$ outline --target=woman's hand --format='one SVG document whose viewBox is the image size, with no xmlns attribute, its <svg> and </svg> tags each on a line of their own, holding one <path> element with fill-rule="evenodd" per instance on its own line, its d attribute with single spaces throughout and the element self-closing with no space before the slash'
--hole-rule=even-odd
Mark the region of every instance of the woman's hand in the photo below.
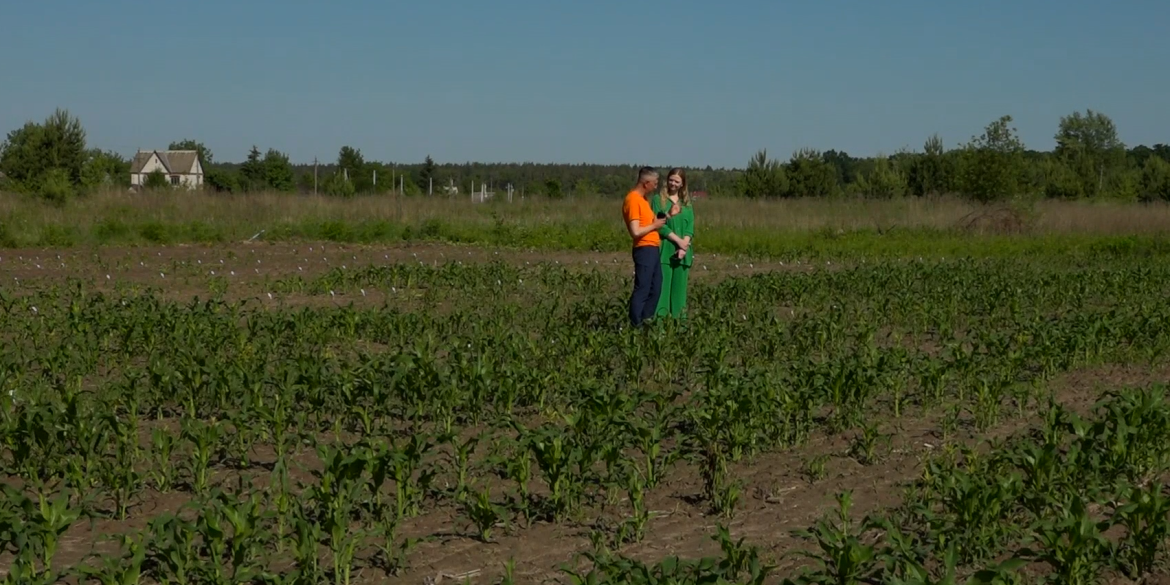
<svg viewBox="0 0 1170 585">
<path fill-rule="evenodd" d="M 676 259 L 681 260 L 685 259 L 686 254 L 686 250 L 685 249 L 681 249 L 676 252 Z"/>
</svg>

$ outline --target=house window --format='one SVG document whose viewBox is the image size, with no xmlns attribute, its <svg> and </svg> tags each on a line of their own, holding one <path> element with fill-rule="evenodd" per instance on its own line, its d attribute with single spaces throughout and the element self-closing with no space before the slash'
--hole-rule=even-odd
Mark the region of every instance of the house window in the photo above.
<svg viewBox="0 0 1170 585">
<path fill-rule="evenodd" d="M 176 186 L 180 184 L 180 176 L 176 175 L 172 175 L 170 178 L 171 185 Z"/>
</svg>

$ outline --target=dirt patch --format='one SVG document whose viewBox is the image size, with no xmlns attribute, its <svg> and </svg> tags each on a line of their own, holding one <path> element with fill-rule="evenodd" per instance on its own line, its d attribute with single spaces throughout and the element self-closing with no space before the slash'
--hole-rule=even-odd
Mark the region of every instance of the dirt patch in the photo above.
<svg viewBox="0 0 1170 585">
<path fill-rule="evenodd" d="M 81 249 L 28 248 L 0 250 L 0 287 L 15 293 L 54 284 L 63 285 L 71 281 L 81 282 L 90 290 L 112 293 L 121 290 L 155 289 L 167 300 L 186 300 L 219 294 L 227 301 L 254 297 L 264 303 L 280 297 L 293 304 L 379 306 L 387 299 L 371 290 L 364 295 L 340 292 L 323 299 L 297 300 L 305 294 L 274 294 L 274 282 L 295 275 L 309 280 L 339 268 L 348 270 L 413 262 L 437 267 L 452 261 L 479 263 L 499 261 L 517 266 L 546 264 L 632 275 L 632 263 L 628 253 L 578 252 L 496 249 L 448 244 L 424 244 L 377 246 L 322 243 L 275 243 L 255 242 L 220 245 L 191 245 Z M 749 260 L 713 254 L 697 256 L 690 281 L 697 283 L 715 282 L 723 278 L 783 270 L 811 271 L 825 268 L 811 263 Z"/>
</svg>

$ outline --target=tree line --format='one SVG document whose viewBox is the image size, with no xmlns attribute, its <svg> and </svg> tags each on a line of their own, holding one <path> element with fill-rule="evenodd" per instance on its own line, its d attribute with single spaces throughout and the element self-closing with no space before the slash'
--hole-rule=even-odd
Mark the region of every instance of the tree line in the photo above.
<svg viewBox="0 0 1170 585">
<path fill-rule="evenodd" d="M 1170 200 L 1170 144 L 1127 148 L 1119 139 L 1115 124 L 1104 114 L 1089 110 L 1061 117 L 1055 137 L 1056 145 L 1052 151 L 1038 151 L 1026 148 L 1012 124 L 1012 117 L 1005 115 L 987 125 L 982 134 L 949 151 L 936 134 L 926 140 L 920 152 L 904 150 L 889 155 L 860 159 L 833 151 L 798 150 L 786 163 L 768 157 L 763 149 L 753 157 L 737 181 L 739 192 L 750 197 L 824 197 L 847 194 L 886 199 L 905 195 L 958 194 L 983 203 L 1027 195 L 1064 199 L 1105 198 L 1135 201 Z"/>
<path fill-rule="evenodd" d="M 982 202 L 1033 194 L 1051 198 L 1108 198 L 1137 201 L 1170 200 L 1170 144 L 1126 146 L 1120 139 L 1114 122 L 1103 113 L 1088 110 L 1061 117 L 1055 135 L 1056 147 L 1049 151 L 1028 150 L 1019 138 L 1009 115 L 993 121 L 967 142 L 949 150 L 937 135 L 928 138 L 919 152 L 907 149 L 871 157 L 855 157 L 838 150 L 799 149 L 784 161 L 769 157 L 766 149 L 758 151 L 743 168 L 687 168 L 691 189 L 716 197 L 740 195 L 759 198 L 827 197 L 846 195 L 879 198 L 955 193 Z M 253 146 L 243 162 L 216 161 L 211 150 L 195 139 L 181 139 L 167 145 L 170 150 L 196 150 L 205 172 L 205 189 L 223 193 L 270 191 L 345 196 L 399 192 L 408 196 L 466 194 L 483 189 L 500 193 L 510 187 L 516 195 L 553 198 L 592 194 L 619 195 L 627 191 L 639 164 L 436 163 L 430 156 L 415 164 L 367 160 L 359 149 L 343 145 L 334 160 L 313 164 L 293 164 L 281 150 Z M 89 146 L 80 119 L 59 108 L 41 123 L 30 122 L 8 133 L 0 149 L 0 191 L 24 193 L 60 202 L 102 188 L 129 188 L 130 161 L 118 153 Z M 159 174 L 146 180 L 147 188 L 163 190 L 172 188 Z"/>
</svg>

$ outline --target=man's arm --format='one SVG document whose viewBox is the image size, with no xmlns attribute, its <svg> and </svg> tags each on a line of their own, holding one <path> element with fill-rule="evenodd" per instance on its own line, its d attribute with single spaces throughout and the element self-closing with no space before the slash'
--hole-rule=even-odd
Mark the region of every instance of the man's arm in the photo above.
<svg viewBox="0 0 1170 585">
<path fill-rule="evenodd" d="M 640 226 L 639 220 L 634 219 L 627 222 L 627 228 L 631 238 L 636 239 L 645 235 L 662 227 L 665 223 L 665 219 L 659 219 L 649 225 L 644 227 Z"/>
</svg>

